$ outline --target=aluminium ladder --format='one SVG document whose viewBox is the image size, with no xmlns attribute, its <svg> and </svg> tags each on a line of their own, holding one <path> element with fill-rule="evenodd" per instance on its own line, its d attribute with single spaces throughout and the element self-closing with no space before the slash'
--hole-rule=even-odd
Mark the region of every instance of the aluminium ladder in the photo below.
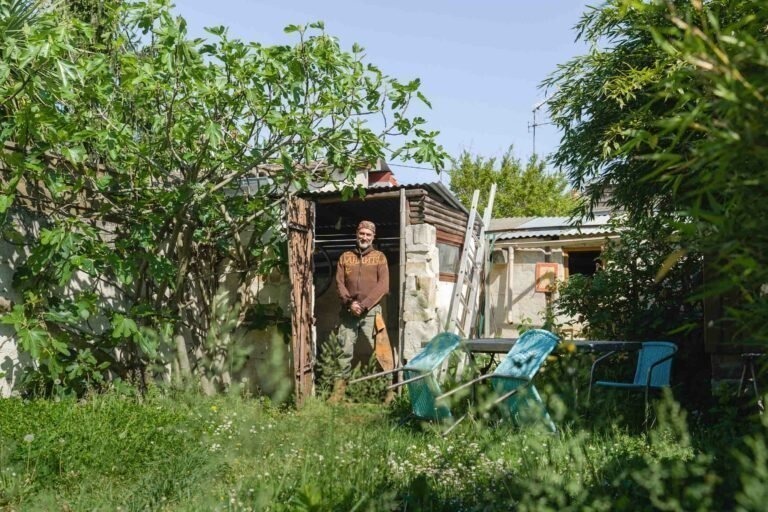
<svg viewBox="0 0 768 512">
<path fill-rule="evenodd" d="M 474 190 L 460 262 L 459 270 L 451 299 L 445 331 L 457 334 L 466 339 L 477 334 L 476 323 L 479 292 L 484 280 L 484 268 L 486 247 L 485 232 L 486 228 L 490 222 L 496 190 L 495 182 L 491 187 L 488 200 L 479 229 L 475 230 L 479 197 L 479 190 Z"/>
</svg>

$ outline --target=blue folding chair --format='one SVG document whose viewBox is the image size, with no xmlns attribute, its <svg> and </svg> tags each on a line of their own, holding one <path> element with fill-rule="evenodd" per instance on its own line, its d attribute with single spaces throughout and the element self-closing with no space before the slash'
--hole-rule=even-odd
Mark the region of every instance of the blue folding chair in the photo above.
<svg viewBox="0 0 768 512">
<path fill-rule="evenodd" d="M 404 385 L 408 386 L 412 409 L 412 414 L 417 417 L 430 420 L 452 420 L 450 409 L 446 405 L 437 403 L 436 399 L 442 392 L 439 381 L 438 370 L 453 352 L 461 346 L 461 339 L 456 334 L 444 332 L 439 334 L 427 343 L 421 351 L 403 366 L 389 371 L 381 372 L 352 380 L 349 384 L 400 372 L 404 373 L 404 380 L 389 386 L 388 390 Z"/>
<path fill-rule="evenodd" d="M 493 389 L 497 396 L 489 406 L 501 405 L 503 413 L 512 418 L 519 425 L 541 419 L 553 433 L 558 430 L 548 413 L 539 393 L 532 381 L 546 359 L 559 342 L 559 338 L 547 330 L 533 329 L 522 334 L 493 373 L 480 376 L 438 397 L 439 401 L 450 395 L 484 380 L 491 379 Z M 457 421 L 446 433 L 450 432 L 459 422 Z"/>
<path fill-rule="evenodd" d="M 674 343 L 662 341 L 649 341 L 642 343 L 642 349 L 638 352 L 637 363 L 633 382 L 608 381 L 604 380 L 594 381 L 595 367 L 617 352 L 612 351 L 601 356 L 594 361 L 590 373 L 590 384 L 588 392 L 588 402 L 590 401 L 592 387 L 597 386 L 609 388 L 635 390 L 644 390 L 646 412 L 648 407 L 648 398 L 650 389 L 657 389 L 670 386 L 672 360 L 678 348 Z"/>
</svg>

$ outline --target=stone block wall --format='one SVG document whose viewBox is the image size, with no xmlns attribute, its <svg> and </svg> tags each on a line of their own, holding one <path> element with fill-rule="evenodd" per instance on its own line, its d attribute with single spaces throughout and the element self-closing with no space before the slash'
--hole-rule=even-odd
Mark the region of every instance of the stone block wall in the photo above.
<svg viewBox="0 0 768 512">
<path fill-rule="evenodd" d="M 408 360 L 421 351 L 423 343 L 434 337 L 441 329 L 441 324 L 437 301 L 439 274 L 439 259 L 436 241 L 436 227 L 426 224 L 406 226 L 405 261 L 405 282 L 403 303 L 404 343 L 403 359 Z"/>
</svg>

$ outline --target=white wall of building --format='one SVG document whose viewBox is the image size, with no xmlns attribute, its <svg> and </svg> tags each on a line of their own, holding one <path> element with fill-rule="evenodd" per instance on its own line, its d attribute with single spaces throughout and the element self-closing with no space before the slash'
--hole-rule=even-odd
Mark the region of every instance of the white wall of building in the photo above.
<svg viewBox="0 0 768 512">
<path fill-rule="evenodd" d="M 544 323 L 547 306 L 547 293 L 536 291 L 536 264 L 548 262 L 558 264 L 557 279 L 564 280 L 563 253 L 561 248 L 551 247 L 515 248 L 511 246 L 497 246 L 494 250 L 506 252 L 506 261 L 490 264 L 489 280 L 486 293 L 489 301 L 489 335 L 493 337 L 517 337 L 521 327 L 541 327 Z"/>
<path fill-rule="evenodd" d="M 10 395 L 24 368 L 28 362 L 19 352 L 14 328 L 10 325 L 0 324 L 0 397 L 6 397 Z M 8 312 L 13 305 L 22 302 L 22 295 L 12 287 L 12 282 L 15 268 L 27 258 L 28 254 L 23 245 L 10 243 L 4 239 L 0 239 L 0 301 L 2 305 L 0 313 Z M 18 214 L 10 213 L 6 221 L 18 230 L 19 235 L 38 234 L 40 227 L 40 223 Z"/>
<path fill-rule="evenodd" d="M 19 358 L 14 329 L 10 325 L 0 324 L 0 398 L 9 396 L 22 368 Z M 18 303 L 22 297 L 11 286 L 14 262 L 21 256 L 17 247 L 6 242 L 0 240 L 0 295 L 7 310 L 12 303 Z"/>
</svg>

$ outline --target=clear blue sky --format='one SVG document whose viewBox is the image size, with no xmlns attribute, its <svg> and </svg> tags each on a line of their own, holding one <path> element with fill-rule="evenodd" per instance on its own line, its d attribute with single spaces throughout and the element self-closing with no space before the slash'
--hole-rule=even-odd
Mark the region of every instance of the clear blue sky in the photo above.
<svg viewBox="0 0 768 512">
<path fill-rule="evenodd" d="M 422 0 L 355 1 L 335 0 L 176 0 L 176 11 L 188 21 L 190 35 L 206 37 L 202 27 L 221 25 L 229 27 L 231 36 L 267 44 L 295 43 L 295 35 L 283 34 L 286 25 L 323 21 L 327 32 L 339 39 L 342 47 L 349 50 L 355 42 L 366 48 L 368 60 L 387 74 L 401 80 L 421 79 L 423 92 L 432 103 L 432 109 L 419 112 L 428 122 L 428 126 L 441 132 L 439 141 L 453 157 L 465 150 L 485 156 L 500 156 L 511 143 L 516 156 L 526 159 L 533 153 L 532 108 L 544 98 L 544 91 L 538 88 L 539 83 L 561 63 L 585 51 L 584 44 L 576 43 L 574 27 L 587 5 L 599 5 L 601 0 Z M 536 129 L 536 152 L 543 156 L 553 151 L 559 142 L 559 134 L 552 126 L 544 125 Z M 398 167 L 392 167 L 401 183 L 434 181 L 434 172 Z M 547 123 L 546 112 L 540 111 L 536 122 Z"/>
</svg>

